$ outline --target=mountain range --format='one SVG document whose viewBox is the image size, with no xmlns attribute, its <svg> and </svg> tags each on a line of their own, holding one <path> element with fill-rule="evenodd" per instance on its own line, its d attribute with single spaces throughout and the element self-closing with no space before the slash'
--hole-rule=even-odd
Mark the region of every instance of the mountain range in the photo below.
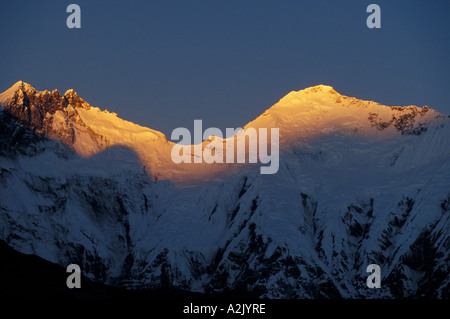
<svg viewBox="0 0 450 319">
<path fill-rule="evenodd" d="M 172 289 L 209 294 L 239 293 L 268 298 L 448 298 L 450 290 L 449 268 L 450 156 L 450 117 L 425 106 L 387 106 L 342 95 L 329 86 L 321 85 L 290 93 L 243 128 L 279 128 L 279 171 L 271 175 L 261 175 L 258 164 L 175 164 L 170 156 L 174 144 L 160 132 L 123 120 L 116 114 L 91 106 L 70 89 L 62 95 L 57 91 L 38 91 L 25 82 L 19 81 L 0 95 L 0 239 L 19 252 L 34 255 L 64 267 L 76 263 L 89 280 L 124 289 Z M 381 289 L 368 289 L 366 267 L 375 263 L 381 268 Z"/>
</svg>

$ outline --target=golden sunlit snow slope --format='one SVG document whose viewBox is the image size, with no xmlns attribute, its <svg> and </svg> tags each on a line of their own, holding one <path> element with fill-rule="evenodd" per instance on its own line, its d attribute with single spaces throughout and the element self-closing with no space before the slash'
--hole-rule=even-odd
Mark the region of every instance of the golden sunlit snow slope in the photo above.
<svg viewBox="0 0 450 319">
<path fill-rule="evenodd" d="M 247 165 L 198 163 L 190 164 L 175 164 L 171 158 L 171 152 L 175 143 L 168 141 L 164 134 L 119 118 L 116 114 L 93 107 L 79 97 L 73 90 L 68 90 L 61 98 L 57 90 L 39 92 L 25 82 L 19 81 L 0 95 L 0 103 L 25 124 L 30 125 L 35 131 L 60 140 L 67 144 L 81 156 L 88 157 L 115 145 L 125 146 L 135 151 L 149 174 L 156 179 L 169 179 L 180 185 L 212 180 L 226 174 L 231 174 Z M 290 93 L 243 128 L 251 128 L 278 128 L 280 136 L 280 152 L 296 144 L 308 143 L 323 136 L 354 136 L 379 139 L 386 139 L 406 133 L 411 134 L 420 133 L 420 128 L 442 114 L 426 107 L 420 108 L 414 106 L 404 107 L 388 107 L 372 101 L 365 101 L 341 95 L 330 86 L 320 85 Z M 207 141 L 203 142 L 202 147 L 211 147 L 216 143 L 224 143 L 237 138 L 233 137 L 223 140 L 218 138 L 211 144 Z"/>
</svg>

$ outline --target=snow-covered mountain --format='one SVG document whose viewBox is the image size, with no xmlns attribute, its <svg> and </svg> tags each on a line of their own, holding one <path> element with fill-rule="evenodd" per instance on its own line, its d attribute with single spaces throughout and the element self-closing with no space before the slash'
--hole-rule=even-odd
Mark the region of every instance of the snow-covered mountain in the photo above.
<svg viewBox="0 0 450 319">
<path fill-rule="evenodd" d="M 280 168 L 275 175 L 261 175 L 258 165 L 232 164 L 174 164 L 169 156 L 173 145 L 162 133 L 120 119 L 117 115 L 91 106 L 70 89 L 62 97 L 58 91 L 37 91 L 27 83 L 19 82 L 0 95 L 0 193 L 0 238 L 18 251 L 37 255 L 64 266 L 76 262 L 92 280 L 129 288 L 149 288 L 172 287 L 201 292 L 243 292 L 270 298 L 312 298 L 449 297 L 450 118 L 427 107 L 390 107 L 341 95 L 328 86 L 321 85 L 290 93 L 244 128 L 280 128 Z M 369 289 L 366 285 L 366 266 L 376 263 L 381 267 L 381 289 Z"/>
</svg>

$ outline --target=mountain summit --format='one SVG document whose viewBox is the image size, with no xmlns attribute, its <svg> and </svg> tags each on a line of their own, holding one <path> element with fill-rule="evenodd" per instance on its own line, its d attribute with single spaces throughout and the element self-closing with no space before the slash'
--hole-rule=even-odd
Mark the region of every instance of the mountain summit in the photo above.
<svg viewBox="0 0 450 319">
<path fill-rule="evenodd" d="M 0 190 L 0 239 L 20 252 L 36 255 L 65 267 L 74 263 L 80 266 L 84 275 L 95 281 L 132 289 L 179 289 L 208 293 L 237 293 L 260 297 L 281 298 L 448 298 L 450 294 L 449 258 L 450 188 L 450 119 L 428 107 L 390 107 L 341 95 L 328 86 L 322 85 L 290 93 L 244 127 L 280 128 L 280 165 L 277 174 L 261 175 L 256 166 L 225 164 L 174 164 L 169 157 L 173 144 L 161 133 L 121 119 L 115 114 L 91 106 L 70 90 L 61 96 L 58 91 L 37 91 L 25 83 L 19 82 L 0 95 Z M 381 269 L 381 289 L 368 289 L 366 267 L 376 263 Z"/>
<path fill-rule="evenodd" d="M 63 142 L 83 157 L 92 156 L 113 146 L 125 146 L 136 152 L 149 174 L 180 183 L 188 183 L 201 180 L 209 181 L 235 168 L 228 165 L 196 165 L 174 164 L 170 156 L 174 143 L 169 142 L 163 133 L 120 119 L 116 114 L 91 106 L 71 89 L 61 96 L 57 90 L 39 92 L 27 83 L 20 81 L 0 95 L 0 102 L 7 111 L 22 124 L 36 133 Z M 280 149 L 288 149 L 299 143 L 306 143 L 321 137 L 336 135 L 356 136 L 368 138 L 391 138 L 400 134 L 412 134 L 418 135 L 432 124 L 445 116 L 427 107 L 419 108 L 414 106 L 402 107 L 389 107 L 370 101 L 365 101 L 341 95 L 330 86 L 320 85 L 298 91 L 291 92 L 257 118 L 244 126 L 244 128 L 280 128 Z"/>
</svg>

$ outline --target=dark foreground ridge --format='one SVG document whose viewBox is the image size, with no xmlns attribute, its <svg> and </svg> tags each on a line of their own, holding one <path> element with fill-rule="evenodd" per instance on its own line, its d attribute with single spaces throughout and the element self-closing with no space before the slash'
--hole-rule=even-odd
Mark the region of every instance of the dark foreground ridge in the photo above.
<svg viewBox="0 0 450 319">
<path fill-rule="evenodd" d="M 194 300 L 199 299 L 240 298 L 250 299 L 255 298 L 254 296 L 240 292 L 235 292 L 224 294 L 205 294 L 177 289 L 129 290 L 99 283 L 91 280 L 82 275 L 81 278 L 81 288 L 77 289 L 69 289 L 66 284 L 67 277 L 71 274 L 66 272 L 65 268 L 59 265 L 55 264 L 35 255 L 29 255 L 21 253 L 15 250 L 8 245 L 4 241 L 0 240 L 0 279 L 1 285 L 0 294 L 0 298 L 35 299 L 109 299 L 132 300 L 178 299 Z"/>
<path fill-rule="evenodd" d="M 214 318 L 246 318 L 250 316 L 261 319 L 279 317 L 289 317 L 294 313 L 312 311 L 317 314 L 326 314 L 326 309 L 343 310 L 364 311 L 371 308 L 371 314 L 378 311 L 383 312 L 387 305 L 390 312 L 397 310 L 403 314 L 427 307 L 437 310 L 441 306 L 443 311 L 446 300 L 414 299 L 391 300 L 339 299 L 290 300 L 286 299 L 278 300 L 260 299 L 237 292 L 222 294 L 204 294 L 175 289 L 139 290 L 127 290 L 94 282 L 82 276 L 80 289 L 70 289 L 65 285 L 68 274 L 62 266 L 52 263 L 34 255 L 27 255 L 16 251 L 0 240 L 0 280 L 1 284 L 0 295 L 1 300 L 12 300 L 16 301 L 35 300 L 57 301 L 60 306 L 72 305 L 72 301 L 82 300 L 89 301 L 118 301 L 113 304 L 109 303 L 107 307 L 102 303 L 76 303 L 71 309 L 71 313 L 85 314 L 87 308 L 89 313 L 110 314 L 117 314 L 117 311 L 125 311 L 129 315 L 133 313 L 140 316 L 145 310 L 151 314 L 158 313 L 163 313 L 174 318 L 189 318 L 208 317 L 212 314 L 185 313 L 186 309 L 191 310 L 198 306 L 215 307 L 216 311 Z M 264 313 L 255 313 L 242 315 L 238 312 L 244 305 L 261 307 Z M 53 312 L 52 308 L 46 308 L 46 303 L 22 308 L 19 312 L 34 312 L 41 306 L 47 315 Z M 146 301 L 133 303 L 133 308 L 128 306 L 133 301 Z"/>
</svg>

